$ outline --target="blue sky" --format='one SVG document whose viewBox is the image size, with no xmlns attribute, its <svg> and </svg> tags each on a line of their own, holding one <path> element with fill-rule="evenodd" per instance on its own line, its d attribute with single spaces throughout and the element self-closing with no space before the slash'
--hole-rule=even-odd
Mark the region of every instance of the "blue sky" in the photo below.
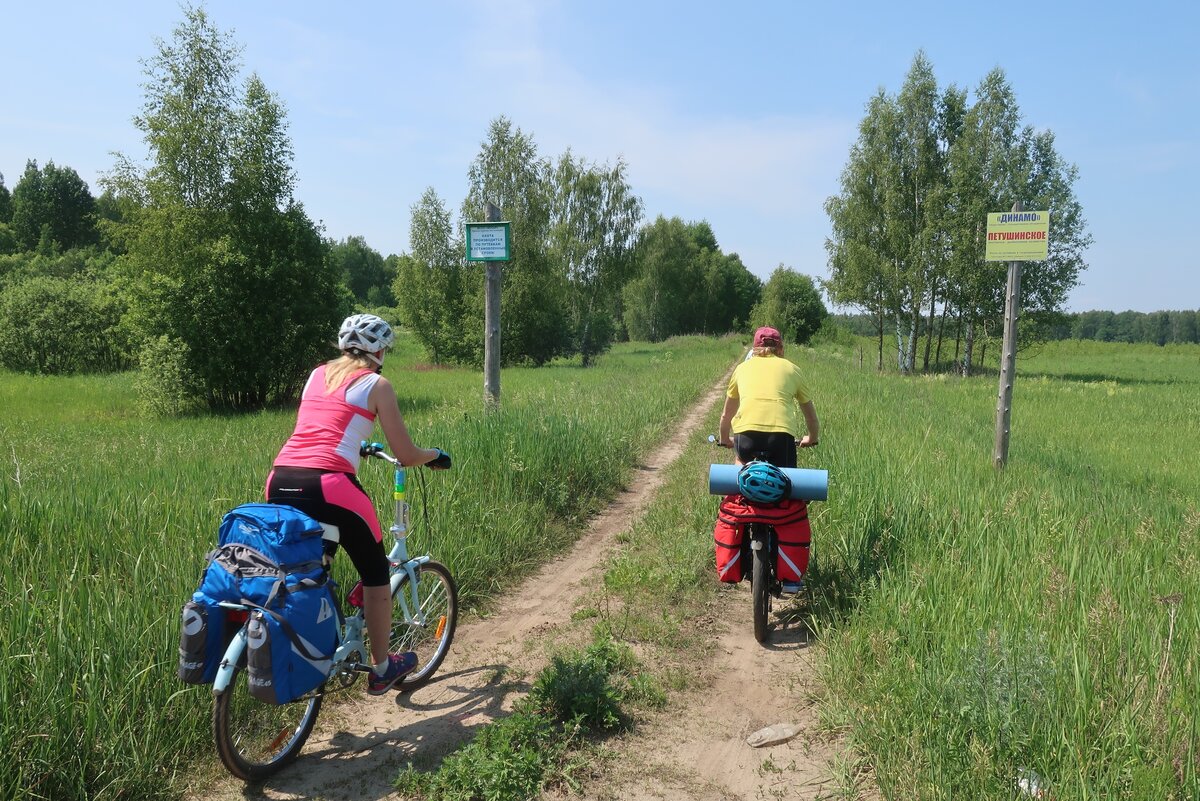
<svg viewBox="0 0 1200 801">
<path fill-rule="evenodd" d="M 1193 2 L 1039 3 L 577 2 L 312 2 L 305 0 L 212 0 L 204 4 L 214 22 L 242 44 L 244 70 L 257 72 L 287 108 L 300 199 L 333 239 L 359 235 L 384 255 L 407 250 L 410 207 L 432 186 L 456 214 L 466 190 L 468 168 L 495 116 L 504 115 L 533 137 L 545 158 L 566 151 L 602 164 L 623 156 L 650 220 L 660 214 L 710 222 L 724 252 L 737 252 L 752 271 L 765 278 L 780 263 L 807 274 L 827 277 L 825 199 L 839 190 L 838 178 L 868 99 L 879 87 L 898 92 L 917 49 L 925 49 L 941 85 L 975 86 L 993 66 L 1005 69 L 1027 123 L 1054 131 L 1059 153 L 1081 171 L 1076 190 L 1095 240 L 1068 309 L 1200 309 L 1200 260 L 1193 244 L 1200 185 L 1200 7 Z M 91 186 L 114 165 L 113 150 L 141 160 L 147 152 L 131 120 L 143 104 L 141 60 L 154 54 L 156 38 L 168 39 L 183 13 L 174 2 L 131 0 L 10 3 L 0 18 L 0 172 L 11 190 L 30 159 L 73 167 Z"/>
</svg>

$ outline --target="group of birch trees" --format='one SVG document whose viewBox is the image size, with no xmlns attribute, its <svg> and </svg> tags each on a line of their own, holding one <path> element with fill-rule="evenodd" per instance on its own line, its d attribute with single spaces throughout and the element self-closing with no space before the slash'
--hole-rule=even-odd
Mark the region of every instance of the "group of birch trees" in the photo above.
<svg viewBox="0 0 1200 801">
<path fill-rule="evenodd" d="M 554 159 L 542 158 L 533 137 L 502 116 L 491 122 L 487 136 L 468 171 L 468 189 L 456 219 L 449 206 L 431 186 L 412 208 L 408 253 L 398 257 L 392 292 L 405 325 L 424 343 L 434 362 L 482 364 L 484 332 L 483 267 L 464 260 L 463 223 L 483 220 L 486 202 L 494 202 L 511 225 L 511 260 L 502 264 L 501 323 L 501 363 L 541 364 L 556 357 L 579 356 L 585 366 L 618 339 L 629 338 L 657 341 L 679 334 L 719 334 L 746 328 L 764 287 L 735 254 L 723 254 L 709 223 L 661 217 L 643 224 L 643 203 L 628 183 L 626 163 L 596 164 L 567 152 Z"/>
<path fill-rule="evenodd" d="M 1049 259 L 1024 264 L 1021 295 L 1023 338 L 1036 337 L 1039 323 L 1057 315 L 1086 265 L 1082 253 L 1091 240 L 1073 187 L 1078 170 L 1057 154 L 1053 132 L 1024 125 L 1013 90 L 1001 68 L 990 71 L 970 95 L 954 85 L 939 90 L 930 61 L 919 51 L 898 95 L 881 90 L 869 100 L 840 182 L 840 192 L 825 202 L 833 232 L 827 243 L 831 276 L 825 287 L 834 303 L 860 309 L 875 321 L 879 368 L 883 366 L 885 338 L 894 332 L 897 364 L 902 372 L 915 372 L 919 349 L 923 371 L 951 363 L 965 374 L 982 361 L 979 344 L 1002 330 L 1006 265 L 984 260 L 987 213 L 1008 211 L 1019 200 L 1026 209 L 1050 210 Z"/>
</svg>

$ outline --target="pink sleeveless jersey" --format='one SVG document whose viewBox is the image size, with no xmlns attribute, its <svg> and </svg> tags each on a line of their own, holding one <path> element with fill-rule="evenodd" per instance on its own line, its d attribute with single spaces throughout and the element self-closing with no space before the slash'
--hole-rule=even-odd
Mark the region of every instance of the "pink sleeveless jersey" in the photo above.
<svg viewBox="0 0 1200 801">
<path fill-rule="evenodd" d="M 367 408 L 367 397 L 380 376 L 372 371 L 364 369 L 350 375 L 344 383 L 326 395 L 325 386 L 326 365 L 322 364 L 311 373 L 303 391 L 295 430 L 274 461 L 274 466 L 303 467 L 356 474 L 360 460 L 359 451 L 360 441 L 369 439 L 374 429 L 375 417 Z"/>
</svg>

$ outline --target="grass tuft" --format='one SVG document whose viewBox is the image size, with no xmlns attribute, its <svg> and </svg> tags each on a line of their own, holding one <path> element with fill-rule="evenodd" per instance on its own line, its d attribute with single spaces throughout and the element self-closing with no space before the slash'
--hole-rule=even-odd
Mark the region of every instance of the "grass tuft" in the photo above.
<svg viewBox="0 0 1200 801">
<path fill-rule="evenodd" d="M 575 785 L 574 774 L 583 764 L 578 755 L 589 747 L 589 737 L 606 734 L 628 725 L 630 717 L 622 708 L 623 693 L 614 681 L 624 681 L 638 666 L 629 648 L 600 638 L 583 651 L 572 651 L 554 656 L 551 664 L 537 676 L 530 693 L 515 704 L 513 713 L 485 726 L 472 742 L 445 759 L 435 771 L 424 772 L 409 764 L 399 775 L 394 785 L 402 794 L 432 801 L 497 801 L 535 798 L 549 785 Z"/>
</svg>

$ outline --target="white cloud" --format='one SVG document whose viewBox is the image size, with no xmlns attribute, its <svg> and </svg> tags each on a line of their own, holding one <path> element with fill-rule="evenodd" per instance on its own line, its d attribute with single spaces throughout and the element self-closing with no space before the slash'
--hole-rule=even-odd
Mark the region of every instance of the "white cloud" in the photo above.
<svg viewBox="0 0 1200 801">
<path fill-rule="evenodd" d="M 458 78 L 469 86 L 473 74 L 480 83 L 490 68 L 494 77 L 488 83 L 492 106 L 534 137 L 545 155 L 555 156 L 569 147 L 578 156 L 604 162 L 623 156 L 645 189 L 750 206 L 767 211 L 796 204 L 796 194 L 826 196 L 829 174 L 836 175 L 855 130 L 853 120 L 811 119 L 778 113 L 776 104 L 753 118 L 722 116 L 711 107 L 692 109 L 668 87 L 657 85 L 653 75 L 619 79 L 620 65 L 596 78 L 585 77 L 552 47 L 540 43 L 541 17 L 558 12 L 555 4 L 521 2 L 500 7 L 481 3 L 470 38 L 481 45 Z"/>
<path fill-rule="evenodd" d="M 764 275 L 780 263 L 805 264 L 809 273 L 824 269 L 825 198 L 837 191 L 837 179 L 856 131 L 856 121 L 782 114 L 774 106 L 755 116 L 718 115 L 711 108 L 691 109 L 668 89 L 649 79 L 621 86 L 607 73 L 602 82 L 582 75 L 550 51 L 521 40 L 512 50 L 494 51 L 489 56 L 508 65 L 504 76 L 492 85 L 491 107 L 536 139 L 542 156 L 555 158 L 569 147 L 575 156 L 607 164 L 622 156 L 628 164 L 630 185 L 647 200 L 647 217 L 659 214 L 709 220 L 725 250 L 739 252 L 755 272 Z"/>
</svg>

